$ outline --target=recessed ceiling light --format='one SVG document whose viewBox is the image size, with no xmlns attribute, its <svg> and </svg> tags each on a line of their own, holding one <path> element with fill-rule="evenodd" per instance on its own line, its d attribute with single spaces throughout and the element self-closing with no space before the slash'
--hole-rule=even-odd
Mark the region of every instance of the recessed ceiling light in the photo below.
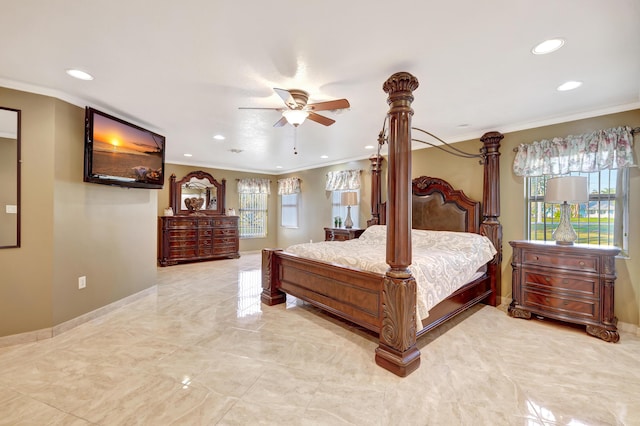
<svg viewBox="0 0 640 426">
<path fill-rule="evenodd" d="M 323 159 L 327 159 L 329 157 L 327 155 L 323 155 L 319 158 Z"/>
<path fill-rule="evenodd" d="M 94 78 L 93 76 L 86 72 L 81 70 L 75 69 L 68 69 L 67 68 L 66 73 L 72 77 L 83 80 L 93 80 Z"/>
<path fill-rule="evenodd" d="M 279 165 L 275 167 L 277 168 L 275 169 L 281 169 L 284 167 Z"/>
<path fill-rule="evenodd" d="M 223 135 L 217 134 L 213 136 L 213 139 L 220 140 L 225 140 L 225 137 Z"/>
<path fill-rule="evenodd" d="M 186 157 L 192 157 L 192 154 L 188 153 L 182 154 Z"/>
<path fill-rule="evenodd" d="M 581 86 L 583 83 L 579 81 L 568 81 L 558 86 L 557 90 L 560 91 L 567 91 L 575 89 Z"/>
<path fill-rule="evenodd" d="M 553 39 L 546 40 L 538 44 L 532 49 L 532 53 L 537 55 L 541 55 L 550 53 L 555 51 L 561 48 L 565 43 L 564 39 L 560 38 L 555 38 Z"/>
<path fill-rule="evenodd" d="M 374 149 L 374 146 L 372 145 L 368 145 L 363 148 L 367 149 Z"/>
</svg>

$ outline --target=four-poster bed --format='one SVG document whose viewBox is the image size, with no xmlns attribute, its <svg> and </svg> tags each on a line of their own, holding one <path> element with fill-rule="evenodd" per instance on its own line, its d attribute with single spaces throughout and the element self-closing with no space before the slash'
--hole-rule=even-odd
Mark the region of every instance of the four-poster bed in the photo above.
<svg viewBox="0 0 640 426">
<path fill-rule="evenodd" d="M 283 303 L 290 294 L 378 334 L 379 342 L 375 357 L 377 364 L 400 376 L 407 376 L 419 366 L 420 353 L 416 346 L 417 338 L 457 314 L 480 302 L 495 306 L 499 294 L 502 235 L 499 218 L 499 148 L 502 135 L 496 132 L 487 133 L 482 138 L 481 156 L 484 167 L 483 203 L 474 201 L 441 179 L 426 177 L 411 180 L 411 124 L 413 92 L 418 86 L 417 79 L 408 73 L 396 73 L 386 81 L 383 88 L 388 95 L 389 106 L 388 201 L 382 204 L 380 175 L 382 160 L 379 156 L 372 158 L 372 217 L 367 226 L 386 225 L 386 261 L 388 268 L 384 274 L 302 257 L 277 249 L 264 249 L 262 256 L 262 302 L 268 305 Z M 475 233 L 488 237 L 496 251 L 495 255 L 471 282 L 465 284 L 429 310 L 427 319 L 416 321 L 417 285 L 410 267 L 412 263 L 412 229 L 442 230 Z M 349 242 L 333 242 L 332 244 L 345 244 Z"/>
</svg>

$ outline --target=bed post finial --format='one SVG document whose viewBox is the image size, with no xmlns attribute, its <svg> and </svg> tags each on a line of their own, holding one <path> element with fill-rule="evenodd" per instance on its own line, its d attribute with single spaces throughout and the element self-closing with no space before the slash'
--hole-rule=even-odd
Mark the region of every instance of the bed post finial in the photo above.
<svg viewBox="0 0 640 426">
<path fill-rule="evenodd" d="M 492 289 L 492 293 L 488 301 L 489 305 L 496 306 L 499 304 L 499 297 L 501 297 L 501 274 L 502 252 L 502 226 L 499 221 L 500 211 L 500 175 L 499 171 L 500 143 L 504 135 L 496 131 L 486 133 L 479 139 L 483 144 L 481 151 L 484 157 L 484 180 L 482 210 L 483 219 L 480 228 L 481 233 L 489 238 L 493 244 L 497 252 L 493 259 L 489 264 L 492 280 L 491 285 Z"/>
<path fill-rule="evenodd" d="M 411 124 L 413 92 L 418 86 L 417 78 L 406 72 L 399 72 L 391 76 L 383 85 L 383 89 L 388 95 L 387 103 L 391 106 L 388 113 L 389 123 L 388 188 L 387 213 L 387 238 L 386 259 L 389 266 L 384 278 L 382 297 L 382 321 L 378 347 L 375 358 L 377 364 L 399 376 L 405 376 L 417 369 L 420 363 L 420 353 L 416 346 L 416 282 L 409 269 L 412 260 L 411 243 L 411 151 Z"/>
</svg>

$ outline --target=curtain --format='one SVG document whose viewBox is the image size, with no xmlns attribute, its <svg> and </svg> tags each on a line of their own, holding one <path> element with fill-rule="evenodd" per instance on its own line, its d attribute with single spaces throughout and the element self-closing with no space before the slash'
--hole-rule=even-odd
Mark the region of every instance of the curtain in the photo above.
<svg viewBox="0 0 640 426">
<path fill-rule="evenodd" d="M 278 195 L 289 195 L 301 192 L 300 187 L 300 179 L 292 177 L 290 178 L 279 179 L 277 182 L 278 186 Z"/>
<path fill-rule="evenodd" d="M 623 126 L 580 135 L 570 135 L 566 137 L 557 137 L 550 140 L 536 141 L 530 144 L 522 144 L 517 148 L 513 166 L 513 170 L 516 175 L 522 176 L 560 175 L 572 172 L 595 172 L 607 169 L 614 169 L 634 166 L 632 129 L 628 126 Z"/>
<path fill-rule="evenodd" d="M 353 190 L 360 189 L 360 170 L 348 170 L 342 171 L 328 172 L 326 176 L 326 191 L 344 190 Z"/>
<path fill-rule="evenodd" d="M 248 178 L 246 179 L 238 179 L 237 184 L 237 189 L 238 193 L 266 194 L 270 194 L 270 179 L 254 178 Z"/>
</svg>

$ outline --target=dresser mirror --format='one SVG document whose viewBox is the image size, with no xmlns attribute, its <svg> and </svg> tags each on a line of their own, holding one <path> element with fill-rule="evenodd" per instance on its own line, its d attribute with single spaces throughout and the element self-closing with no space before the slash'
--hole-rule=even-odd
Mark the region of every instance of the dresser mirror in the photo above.
<svg viewBox="0 0 640 426">
<path fill-rule="evenodd" d="M 219 182 L 210 174 L 202 171 L 195 171 L 188 174 L 178 181 L 173 173 L 170 178 L 170 203 L 175 215 L 180 215 L 196 214 L 213 215 L 225 215 L 225 193 L 226 179 Z"/>
<path fill-rule="evenodd" d="M 20 246 L 20 127 L 21 111 L 15 109 L 0 107 L 0 248 L 16 248 Z"/>
</svg>

